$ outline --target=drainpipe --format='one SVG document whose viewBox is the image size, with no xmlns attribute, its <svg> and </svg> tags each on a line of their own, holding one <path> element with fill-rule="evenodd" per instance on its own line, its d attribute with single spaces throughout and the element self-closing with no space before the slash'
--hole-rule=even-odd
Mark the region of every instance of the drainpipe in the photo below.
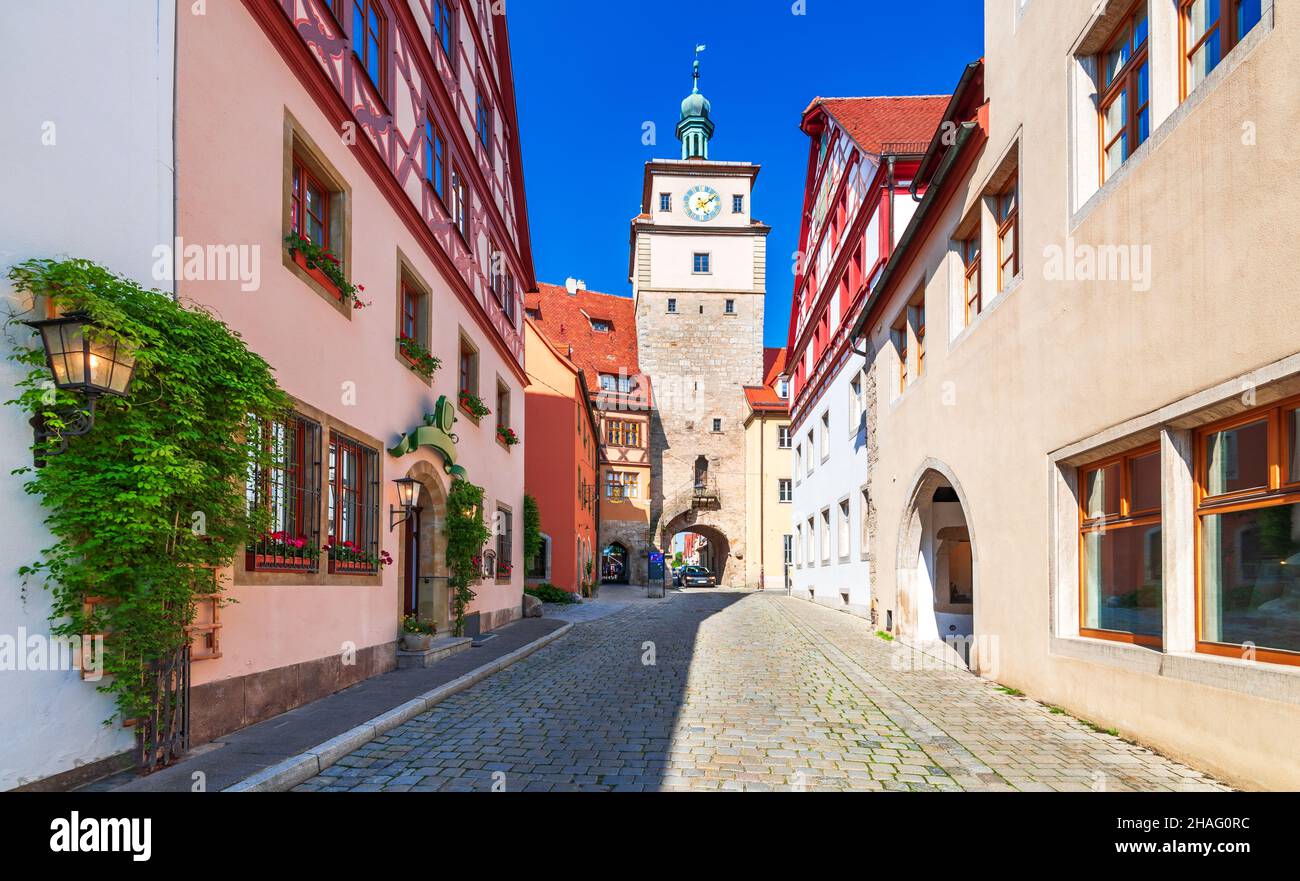
<svg viewBox="0 0 1300 881">
<path fill-rule="evenodd" d="M 759 416 L 760 432 L 759 508 L 760 514 L 759 548 L 760 560 L 760 575 L 759 590 L 765 589 L 765 515 L 766 501 L 764 484 L 766 472 L 765 467 L 766 427 L 766 419 Z"/>
</svg>

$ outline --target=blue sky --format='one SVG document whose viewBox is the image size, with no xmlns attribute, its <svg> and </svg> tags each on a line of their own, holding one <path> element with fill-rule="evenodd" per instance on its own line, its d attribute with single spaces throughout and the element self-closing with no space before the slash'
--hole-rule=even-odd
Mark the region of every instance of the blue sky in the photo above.
<svg viewBox="0 0 1300 881">
<path fill-rule="evenodd" d="M 638 212 L 644 162 L 652 158 L 679 158 L 680 146 L 673 134 L 681 100 L 690 90 L 694 45 L 703 42 L 701 89 L 711 100 L 717 131 L 710 147 L 711 159 L 754 162 L 763 166 L 753 200 L 753 214 L 773 227 L 769 243 L 766 344 L 785 344 L 792 284 L 789 255 L 797 248 L 808 139 L 798 130 L 799 115 L 814 97 L 950 93 L 965 64 L 982 55 L 983 28 L 981 0 L 928 0 L 902 3 L 879 0 L 805 0 L 806 15 L 793 15 L 790 0 L 509 0 L 508 9 L 535 265 L 539 280 L 560 284 L 570 275 L 585 279 L 590 289 L 628 296 L 629 220 Z M 642 144 L 642 125 L 649 120 L 657 125 L 657 145 Z"/>
</svg>

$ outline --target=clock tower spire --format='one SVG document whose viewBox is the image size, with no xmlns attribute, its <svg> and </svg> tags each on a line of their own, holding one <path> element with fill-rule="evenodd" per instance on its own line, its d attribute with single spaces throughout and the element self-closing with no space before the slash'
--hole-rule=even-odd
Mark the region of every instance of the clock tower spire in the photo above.
<svg viewBox="0 0 1300 881">
<path fill-rule="evenodd" d="M 682 159 L 708 159 L 708 143 L 715 130 L 715 126 L 711 118 L 711 104 L 699 89 L 700 68 L 699 55 L 706 47 L 703 43 L 696 46 L 693 73 L 693 90 L 682 102 L 680 119 L 676 129 L 676 135 L 682 143 Z"/>
</svg>

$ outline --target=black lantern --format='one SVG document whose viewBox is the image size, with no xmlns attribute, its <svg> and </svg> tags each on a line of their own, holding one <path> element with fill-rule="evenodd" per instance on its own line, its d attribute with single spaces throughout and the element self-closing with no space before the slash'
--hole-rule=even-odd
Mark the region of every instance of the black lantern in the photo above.
<svg viewBox="0 0 1300 881">
<path fill-rule="evenodd" d="M 416 501 L 419 484 L 415 479 L 408 477 L 393 480 L 397 488 L 398 500 L 401 508 L 390 506 L 390 531 L 408 519 L 414 511 L 419 510 Z"/>
<path fill-rule="evenodd" d="M 86 400 L 86 408 L 60 412 L 67 426 L 60 432 L 61 443 L 58 448 L 42 452 L 56 454 L 66 450 L 68 437 L 85 435 L 93 428 L 97 400 L 102 395 L 126 397 L 135 370 L 136 356 L 132 347 L 102 332 L 96 333 L 97 326 L 86 313 L 74 312 L 56 318 L 25 323 L 40 332 L 48 366 L 58 389 L 82 395 Z M 38 416 L 33 421 L 39 443 L 49 437 L 42 420 Z"/>
</svg>

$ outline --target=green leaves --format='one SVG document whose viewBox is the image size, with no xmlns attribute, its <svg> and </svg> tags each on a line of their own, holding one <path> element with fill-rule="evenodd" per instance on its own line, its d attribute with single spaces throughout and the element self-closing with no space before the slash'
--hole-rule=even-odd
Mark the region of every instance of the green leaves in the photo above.
<svg viewBox="0 0 1300 881">
<path fill-rule="evenodd" d="M 479 579 L 480 571 L 476 561 L 491 536 L 491 530 L 485 525 L 483 507 L 484 489 L 462 478 L 455 478 L 448 493 L 446 525 L 447 557 L 456 636 L 462 635 L 466 608 L 476 595 L 470 586 Z"/>
<path fill-rule="evenodd" d="M 254 533 L 243 489 L 251 462 L 269 465 L 269 453 L 245 440 L 249 417 L 272 419 L 290 406 L 264 359 L 247 349 L 240 336 L 199 306 L 184 308 L 165 293 L 149 290 L 90 261 L 38 259 L 14 266 L 9 274 L 17 290 L 48 298 L 58 312 L 86 311 L 108 336 L 127 342 L 137 349 L 137 370 L 129 398 L 102 398 L 93 432 L 70 439 L 66 452 L 46 457 L 46 467 L 29 471 L 26 491 L 40 496 L 55 544 L 39 552 L 40 559 L 18 570 L 24 579 L 40 580 L 54 596 L 53 631 L 61 636 L 105 631 L 105 672 L 110 674 L 98 688 L 115 695 L 120 716 L 131 719 L 150 709 L 144 674 L 150 662 L 183 645 L 197 595 L 211 595 L 215 588 L 212 567 L 226 567 Z M 35 415 L 82 403 L 70 395 L 52 396 L 42 354 L 37 346 L 10 357 L 33 368 L 19 386 L 19 397 L 9 402 Z M 200 535 L 192 528 L 196 511 L 202 513 Z M 87 597 L 103 598 L 88 611 Z"/>
</svg>

